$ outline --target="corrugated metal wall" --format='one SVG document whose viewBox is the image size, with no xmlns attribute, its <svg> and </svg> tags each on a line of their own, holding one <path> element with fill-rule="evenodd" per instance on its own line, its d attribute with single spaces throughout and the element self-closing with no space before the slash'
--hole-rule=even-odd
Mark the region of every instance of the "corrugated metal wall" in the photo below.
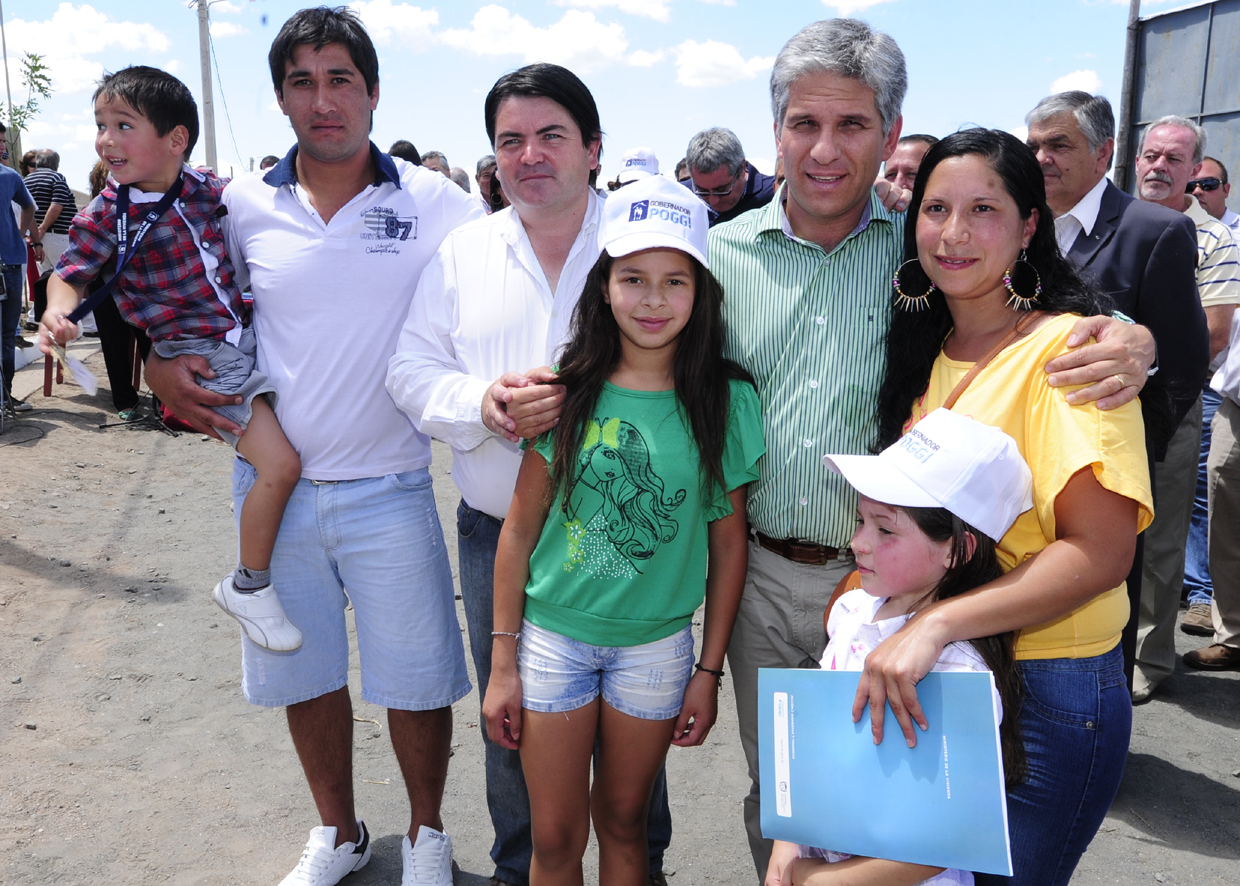
<svg viewBox="0 0 1240 886">
<path fill-rule="evenodd" d="M 1140 19 L 1132 121 L 1132 160 L 1144 129 L 1153 121 L 1170 113 L 1196 120 L 1207 132 L 1206 154 L 1220 158 L 1235 182 L 1240 176 L 1240 0 L 1219 0 Z M 1129 190 L 1135 192 L 1135 176 L 1130 176 Z"/>
</svg>

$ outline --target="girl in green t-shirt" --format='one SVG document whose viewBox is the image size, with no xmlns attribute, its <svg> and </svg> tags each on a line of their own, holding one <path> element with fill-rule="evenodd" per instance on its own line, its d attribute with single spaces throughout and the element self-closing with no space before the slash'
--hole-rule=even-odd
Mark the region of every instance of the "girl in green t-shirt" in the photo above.
<svg viewBox="0 0 1240 886">
<path fill-rule="evenodd" d="M 530 799 L 533 842 L 531 883 L 581 882 L 581 865 L 593 816 L 602 867 L 612 881 L 645 884 L 647 877 L 646 823 L 651 787 L 670 745 L 701 745 L 716 718 L 723 660 L 743 588 L 746 565 L 745 485 L 756 477 L 756 461 L 764 453 L 758 396 L 744 370 L 722 358 L 721 288 L 706 266 L 707 207 L 681 186 L 658 176 L 640 180 L 608 197 L 598 238 L 604 251 L 584 284 L 557 379 L 567 390 L 559 425 L 526 450 L 496 555 L 493 665 L 483 704 L 488 736 L 500 746 L 520 749 Z M 691 620 L 705 599 L 701 658 L 694 664 Z M 589 774 L 596 740 L 599 748 L 592 787 Z"/>
</svg>

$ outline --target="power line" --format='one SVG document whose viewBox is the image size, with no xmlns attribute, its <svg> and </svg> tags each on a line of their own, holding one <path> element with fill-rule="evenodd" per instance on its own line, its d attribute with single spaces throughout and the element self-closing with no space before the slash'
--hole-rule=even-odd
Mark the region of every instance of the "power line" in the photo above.
<svg viewBox="0 0 1240 886">
<path fill-rule="evenodd" d="M 234 133 L 223 87 L 218 58 L 215 51 L 213 38 L 209 37 L 210 49 L 215 68 L 216 80 L 219 85 L 221 102 L 225 111 L 225 115 L 234 149 L 240 167 L 244 169 L 245 165 L 236 142 Z"/>
</svg>

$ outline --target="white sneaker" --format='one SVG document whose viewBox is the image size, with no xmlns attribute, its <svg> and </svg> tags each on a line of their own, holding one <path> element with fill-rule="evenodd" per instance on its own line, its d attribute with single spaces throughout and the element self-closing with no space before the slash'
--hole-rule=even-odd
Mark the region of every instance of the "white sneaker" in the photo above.
<svg viewBox="0 0 1240 886">
<path fill-rule="evenodd" d="M 452 845 L 450 836 L 422 825 L 418 830 L 416 843 L 411 843 L 407 835 L 402 840 L 402 858 L 403 866 L 401 886 L 452 886 Z"/>
<path fill-rule="evenodd" d="M 280 652 L 296 650 L 302 643 L 302 633 L 288 621 L 273 584 L 249 594 L 236 591 L 231 572 L 214 588 L 214 598 L 219 607 L 238 621 L 251 641 L 264 648 Z"/>
<path fill-rule="evenodd" d="M 360 834 L 359 843 L 346 842 L 336 847 L 337 828 L 322 826 L 313 828 L 300 860 L 294 870 L 282 880 L 280 886 L 333 886 L 349 873 L 359 870 L 367 864 L 371 854 L 368 831 L 360 818 L 357 822 Z"/>
</svg>

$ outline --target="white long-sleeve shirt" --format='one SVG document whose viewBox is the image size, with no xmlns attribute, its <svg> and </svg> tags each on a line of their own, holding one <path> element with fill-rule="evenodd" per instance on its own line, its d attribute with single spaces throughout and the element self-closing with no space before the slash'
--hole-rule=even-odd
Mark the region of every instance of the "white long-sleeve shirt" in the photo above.
<svg viewBox="0 0 1240 886">
<path fill-rule="evenodd" d="M 510 207 L 450 232 L 422 274 L 388 371 L 387 388 L 396 404 L 408 414 L 420 432 L 450 444 L 454 453 L 453 478 L 467 504 L 497 518 L 504 519 L 510 504 L 521 459 L 520 449 L 487 429 L 481 419 L 481 404 L 487 388 L 506 371 L 522 372 L 553 363 L 567 339 L 571 317 L 588 273 L 599 257 L 598 232 L 603 202 L 591 189 L 582 227 L 571 249 L 553 294 L 518 214 Z"/>
</svg>

